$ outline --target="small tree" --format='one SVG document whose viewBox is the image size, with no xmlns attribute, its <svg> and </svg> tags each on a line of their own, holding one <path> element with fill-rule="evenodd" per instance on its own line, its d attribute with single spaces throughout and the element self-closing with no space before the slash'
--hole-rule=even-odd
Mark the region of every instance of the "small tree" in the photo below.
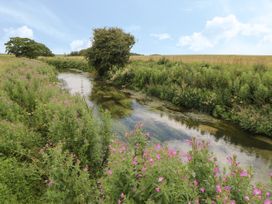
<svg viewBox="0 0 272 204">
<path fill-rule="evenodd" d="M 127 62 L 128 62 L 130 54 L 130 50 L 135 43 L 134 36 L 128 33 L 125 33 L 122 29 L 116 28 L 100 28 L 98 29 L 94 29 L 94 36 L 93 40 L 92 47 L 87 50 L 87 58 L 89 62 L 97 71 L 100 76 L 105 76 L 110 69 L 114 66 L 120 67 L 124 67 Z"/>
<path fill-rule="evenodd" d="M 34 40 L 27 38 L 13 37 L 6 43 L 5 44 L 6 48 L 6 52 L 9 54 L 13 54 L 17 57 L 22 57 L 35 58 L 39 56 L 53 56 L 53 54 L 50 49 L 43 44 L 41 43 L 35 42 Z"/>
</svg>

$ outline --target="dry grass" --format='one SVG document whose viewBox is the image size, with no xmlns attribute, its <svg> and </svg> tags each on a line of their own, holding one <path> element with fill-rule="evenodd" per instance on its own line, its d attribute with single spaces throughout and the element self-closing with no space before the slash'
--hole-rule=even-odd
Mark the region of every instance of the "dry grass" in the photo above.
<svg viewBox="0 0 272 204">
<path fill-rule="evenodd" d="M 201 62 L 215 64 L 231 64 L 248 65 L 263 64 L 272 67 L 272 55 L 270 56 L 256 56 L 236 55 L 152 55 L 150 56 L 131 56 L 131 60 L 136 61 L 138 60 L 143 61 L 147 61 L 152 60 L 157 61 L 162 58 L 165 57 L 165 58 L 170 60 L 171 61 L 176 61 L 180 62 L 189 63 Z"/>
</svg>

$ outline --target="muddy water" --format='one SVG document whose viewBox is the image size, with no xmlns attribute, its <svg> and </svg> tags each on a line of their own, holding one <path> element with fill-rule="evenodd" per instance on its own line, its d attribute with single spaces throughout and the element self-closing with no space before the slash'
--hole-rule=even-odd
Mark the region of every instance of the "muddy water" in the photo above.
<svg viewBox="0 0 272 204">
<path fill-rule="evenodd" d="M 122 138 L 125 132 L 132 130 L 137 123 L 142 122 L 145 130 L 149 132 L 151 137 L 154 142 L 159 142 L 181 151 L 187 151 L 189 148 L 185 141 L 193 137 L 210 142 L 210 149 L 216 156 L 223 165 L 227 162 L 226 157 L 233 154 L 237 155 L 238 159 L 242 166 L 251 166 L 255 173 L 255 180 L 260 181 L 267 182 L 268 175 L 272 170 L 272 140 L 243 131 L 237 127 L 207 115 L 196 112 L 181 110 L 171 105 L 152 98 L 147 98 L 140 94 L 129 91 L 121 90 L 115 88 L 98 82 L 94 82 L 86 73 L 61 73 L 57 76 L 61 82 L 63 87 L 67 89 L 72 94 L 78 94 L 82 96 L 90 108 L 92 108 L 97 116 L 99 115 L 98 106 L 110 111 L 112 116 L 113 130 L 117 137 Z"/>
</svg>

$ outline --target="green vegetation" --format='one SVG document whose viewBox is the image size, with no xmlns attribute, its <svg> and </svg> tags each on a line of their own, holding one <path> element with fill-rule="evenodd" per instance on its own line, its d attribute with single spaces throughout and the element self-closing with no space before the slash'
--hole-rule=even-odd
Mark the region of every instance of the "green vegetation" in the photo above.
<svg viewBox="0 0 272 204">
<path fill-rule="evenodd" d="M 6 52 L 9 54 L 13 54 L 17 57 L 37 58 L 39 56 L 54 56 L 50 49 L 43 44 L 41 43 L 36 42 L 33 40 L 28 38 L 12 37 L 11 37 L 9 41 L 6 43 L 5 44 L 6 48 Z"/>
<path fill-rule="evenodd" d="M 57 86 L 55 69 L 39 61 L 10 57 L 1 57 L 0 62 L 4 61 L 5 69 L 0 76 L 0 194 L 0 203 L 159 203 L 255 203 L 260 204 L 270 200 L 270 188 L 260 184 L 255 185 L 251 184 L 252 172 L 241 168 L 234 157 L 229 157 L 230 165 L 223 170 L 219 168 L 217 161 L 207 148 L 207 144 L 194 140 L 188 141 L 193 149 L 187 153 L 180 153 L 162 146 L 149 144 L 149 139 L 138 125 L 133 132 L 126 134 L 127 144 L 116 140 L 111 142 L 111 136 L 109 116 L 105 112 L 100 120 L 96 119 L 81 97 L 71 96 Z"/>
<path fill-rule="evenodd" d="M 116 68 L 124 67 L 128 61 L 130 56 L 130 50 L 135 42 L 134 37 L 130 34 L 123 32 L 123 30 L 118 28 L 103 28 L 101 29 L 94 29 L 93 40 L 92 47 L 87 50 L 87 58 L 91 66 L 92 66 L 96 69 L 98 74 L 103 77 L 108 74 L 109 71 L 115 67 Z"/>
<path fill-rule="evenodd" d="M 186 64 L 178 62 L 171 62 L 165 58 L 163 58 L 156 62 L 152 61 L 147 62 L 133 61 L 124 69 L 118 70 L 111 75 L 111 80 L 118 85 L 124 85 L 132 89 L 141 90 L 150 95 L 155 96 L 161 99 L 170 101 L 177 106 L 196 109 L 238 124 L 243 128 L 258 133 L 265 134 L 272 137 L 272 70 L 266 66 L 261 64 L 252 66 L 234 65 L 219 65 L 203 63 L 196 63 Z"/>
<path fill-rule="evenodd" d="M 53 66 L 58 70 L 62 71 L 66 71 L 71 69 L 75 69 L 80 70 L 87 72 L 92 70 L 92 69 L 88 64 L 87 60 L 86 60 L 82 57 L 75 57 L 69 56 L 71 57 L 40 57 L 39 59 Z"/>
<path fill-rule="evenodd" d="M 69 94 L 58 88 L 54 68 L 38 61 L 13 58 L 14 63 L 10 63 L 9 70 L 1 74 L 0 87 L 0 197 L 0 203 L 89 203 L 98 198 L 97 179 L 103 174 L 103 170 L 106 165 L 109 151 L 108 148 L 111 133 L 107 114 L 103 119 L 99 121 L 94 118 L 90 109 L 88 109 L 82 99 L 70 96 Z"/>
</svg>

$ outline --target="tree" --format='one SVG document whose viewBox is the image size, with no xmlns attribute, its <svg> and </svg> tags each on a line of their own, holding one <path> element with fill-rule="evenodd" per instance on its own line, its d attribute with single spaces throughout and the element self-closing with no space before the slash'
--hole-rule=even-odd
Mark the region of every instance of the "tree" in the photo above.
<svg viewBox="0 0 272 204">
<path fill-rule="evenodd" d="M 9 54 L 13 54 L 17 57 L 22 57 L 35 58 L 39 56 L 53 56 L 53 54 L 50 49 L 43 44 L 41 43 L 36 42 L 33 40 L 28 38 L 12 37 L 11 37 L 9 41 L 6 43 L 5 44 L 6 48 L 6 52 Z"/>
<path fill-rule="evenodd" d="M 100 76 L 105 76 L 110 69 L 115 66 L 119 68 L 125 66 L 129 59 L 131 49 L 135 42 L 134 38 L 135 37 L 128 33 L 125 33 L 122 29 L 116 28 L 101 28 L 97 29 L 94 29 L 94 36 L 93 40 L 92 47 L 88 49 L 86 55 L 89 62 L 97 71 Z"/>
</svg>

